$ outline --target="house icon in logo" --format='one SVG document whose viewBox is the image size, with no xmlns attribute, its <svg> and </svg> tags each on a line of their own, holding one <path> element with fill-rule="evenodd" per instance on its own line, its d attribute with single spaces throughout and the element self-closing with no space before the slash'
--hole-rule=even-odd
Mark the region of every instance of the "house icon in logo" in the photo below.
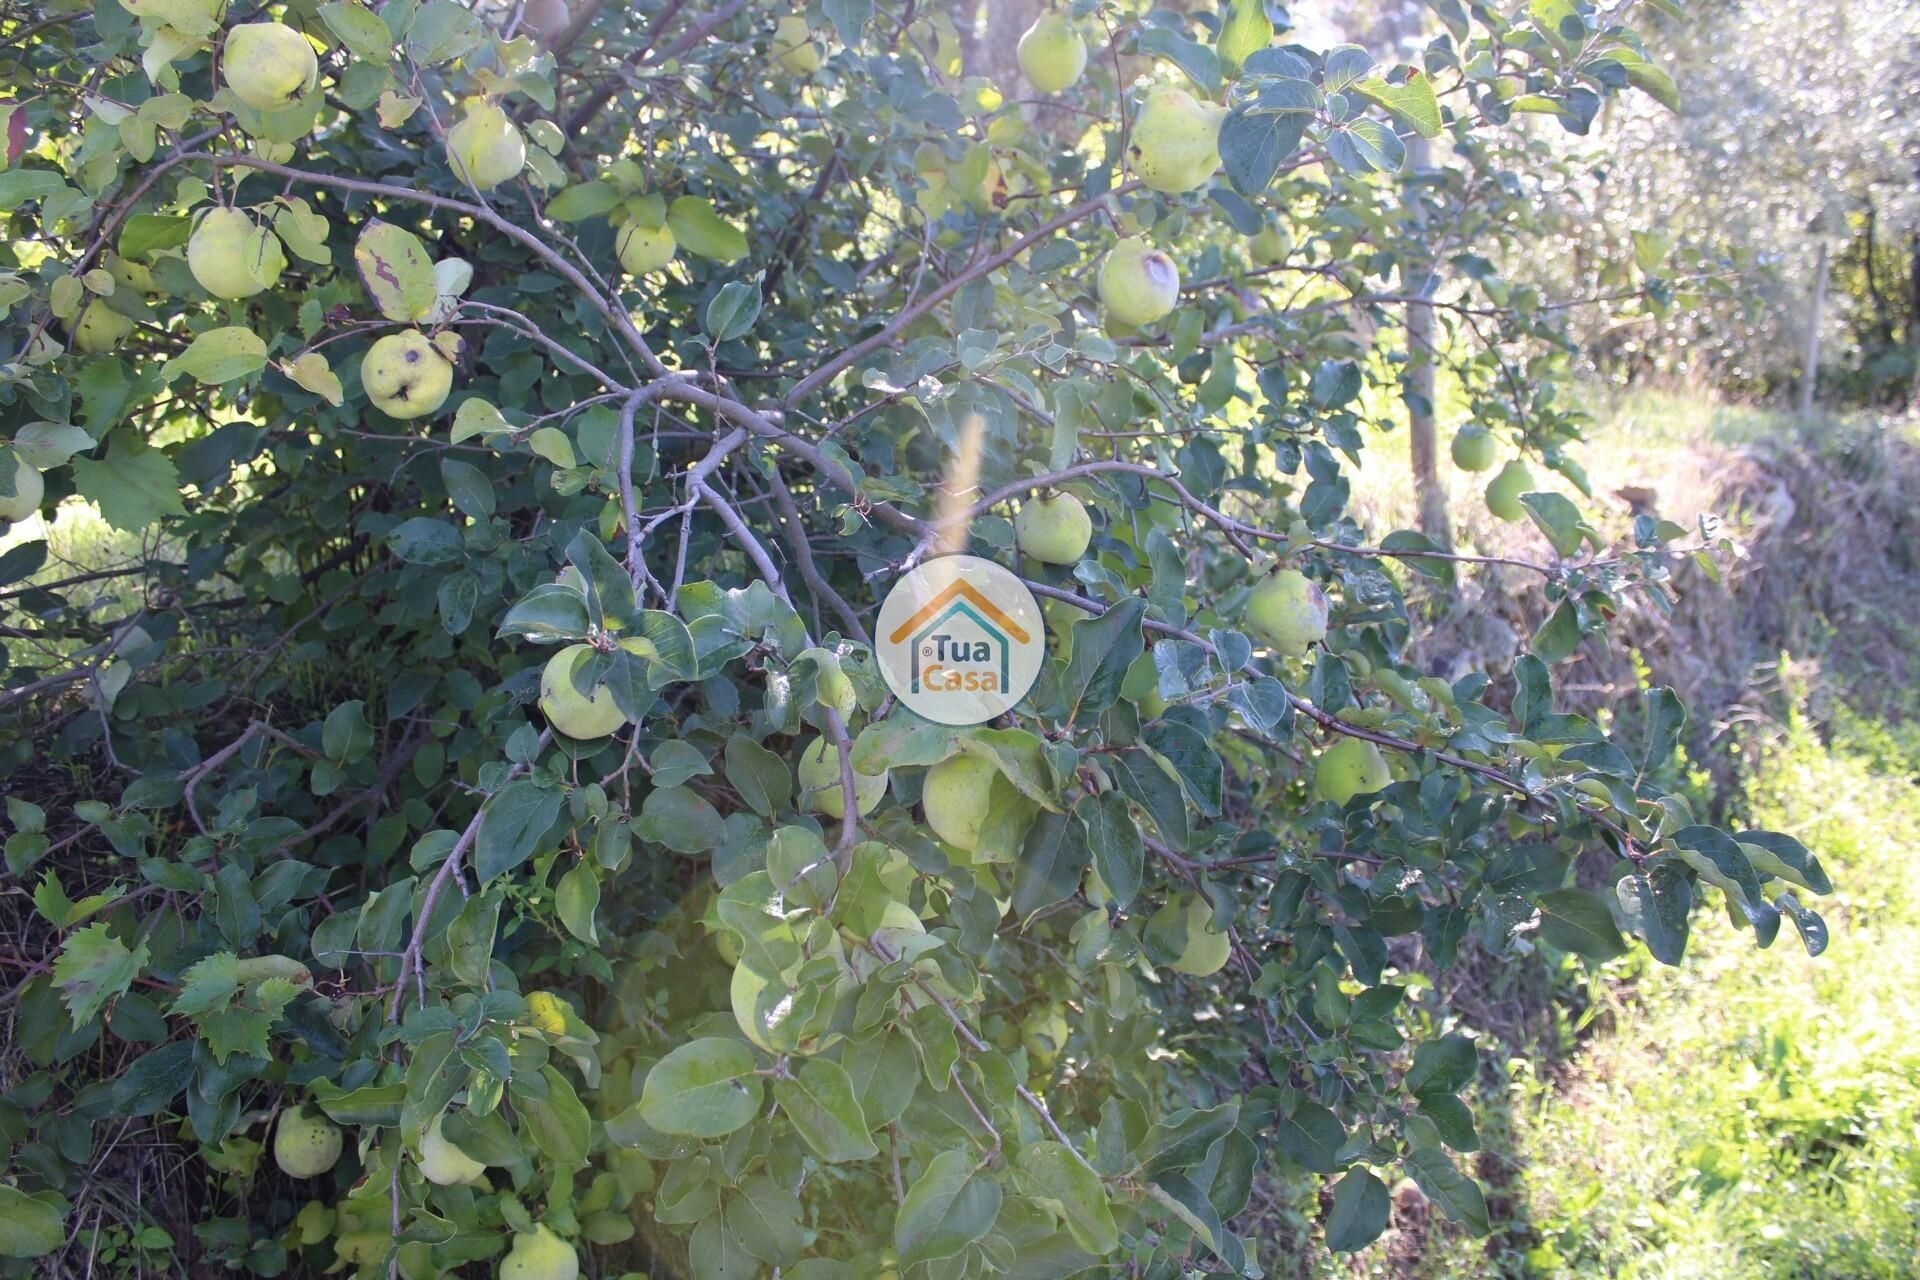
<svg viewBox="0 0 1920 1280">
<path fill-rule="evenodd" d="M 955 579 L 892 631 L 888 638 L 891 645 L 906 645 L 912 693 L 981 690 L 983 663 L 992 682 L 984 686 L 989 691 L 1007 691 L 1011 685 L 1011 651 L 1014 644 L 1026 645 L 1032 640 L 1030 633 L 966 580 Z"/>
</svg>

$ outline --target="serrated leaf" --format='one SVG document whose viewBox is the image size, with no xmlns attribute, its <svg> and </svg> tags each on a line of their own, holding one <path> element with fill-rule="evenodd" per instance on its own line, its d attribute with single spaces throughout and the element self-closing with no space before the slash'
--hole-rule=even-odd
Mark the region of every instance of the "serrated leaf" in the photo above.
<svg viewBox="0 0 1920 1280">
<path fill-rule="evenodd" d="M 144 938 L 131 950 L 118 940 L 105 923 L 96 923 L 69 936 L 53 963 L 52 978 L 68 1008 L 75 1029 L 97 1018 L 109 1003 L 128 988 L 148 960 L 148 946 Z"/>
</svg>

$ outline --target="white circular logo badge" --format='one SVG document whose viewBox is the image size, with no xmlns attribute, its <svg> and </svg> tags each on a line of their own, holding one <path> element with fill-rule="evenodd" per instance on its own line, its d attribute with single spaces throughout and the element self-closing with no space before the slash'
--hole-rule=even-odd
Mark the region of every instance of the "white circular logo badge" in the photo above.
<svg viewBox="0 0 1920 1280">
<path fill-rule="evenodd" d="M 899 578 L 881 606 L 875 637 L 876 657 L 886 684 L 906 707 L 930 721 L 957 726 L 985 723 L 1013 708 L 1035 683 L 1045 654 L 1044 622 L 1034 596 L 1017 576 L 997 563 L 967 555 L 950 555 L 927 561 Z"/>
</svg>

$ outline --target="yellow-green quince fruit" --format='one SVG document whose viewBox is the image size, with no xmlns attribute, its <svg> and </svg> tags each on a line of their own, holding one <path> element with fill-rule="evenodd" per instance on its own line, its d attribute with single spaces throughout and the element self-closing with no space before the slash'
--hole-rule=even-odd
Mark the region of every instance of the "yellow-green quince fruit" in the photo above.
<svg viewBox="0 0 1920 1280">
<path fill-rule="evenodd" d="M 1246 617 L 1250 628 L 1275 651 L 1293 658 L 1304 657 L 1314 643 L 1325 640 L 1329 618 L 1329 604 L 1322 589 L 1298 570 L 1286 569 L 1267 575 L 1254 589 L 1249 598 Z"/>
<path fill-rule="evenodd" d="M 1356 796 L 1371 794 L 1391 785 L 1391 771 L 1375 743 L 1358 738 L 1344 737 L 1321 753 L 1315 767 L 1315 788 L 1322 798 L 1343 807 Z"/>
<path fill-rule="evenodd" d="M 923 783 L 922 803 L 928 825 L 939 838 L 960 849 L 973 853 L 979 846 L 990 810 L 989 805 L 994 783 L 1000 774 L 996 765 L 978 756 L 960 753 L 929 768 Z"/>
<path fill-rule="evenodd" d="M 314 48 L 305 35 L 279 22 L 263 22 L 241 25 L 227 33 L 221 65 L 225 86 L 242 102 L 258 111 L 267 112 L 285 108 L 317 86 L 319 68 Z"/>
<path fill-rule="evenodd" d="M 841 777 L 839 750 L 824 737 L 818 737 L 802 752 L 797 769 L 798 778 L 814 810 L 836 819 L 844 817 L 845 795 Z M 885 796 L 888 785 L 888 773 L 865 774 L 856 770 L 853 775 L 857 812 L 861 817 L 870 814 Z"/>
<path fill-rule="evenodd" d="M 1456 466 L 1468 472 L 1482 472 L 1491 469 L 1496 459 L 1497 444 L 1491 433 L 1478 424 L 1465 424 L 1456 431 L 1450 446 L 1451 457 Z"/>
<path fill-rule="evenodd" d="M 1165 87 L 1153 90 L 1135 120 L 1129 148 L 1135 170 L 1148 187 L 1166 193 L 1184 193 L 1204 185 L 1221 164 L 1218 141 L 1227 108 L 1200 101 L 1182 89 Z"/>
<path fill-rule="evenodd" d="M 444 1137 L 442 1130 L 444 1116 L 437 1116 L 422 1135 L 418 1163 L 423 1175 L 436 1185 L 449 1186 L 471 1183 L 484 1175 L 486 1167 Z"/>
<path fill-rule="evenodd" d="M 448 130 L 446 142 L 449 161 L 455 173 L 478 190 L 486 191 L 519 175 L 526 163 L 526 146 L 523 136 L 504 110 L 496 103 L 483 99 L 474 101 L 461 120 Z"/>
<path fill-rule="evenodd" d="M 1177 304 L 1180 286 L 1179 272 L 1172 259 L 1140 238 L 1126 238 L 1116 243 L 1102 262 L 1097 279 L 1099 297 L 1110 319 L 1134 328 L 1153 323 L 1168 314 Z"/>
<path fill-rule="evenodd" d="M 1523 494 L 1534 491 L 1535 485 L 1531 472 L 1524 462 L 1516 459 L 1508 462 L 1485 489 L 1485 502 L 1491 514 L 1504 521 L 1515 521 L 1524 518 L 1527 513 L 1520 499 Z"/>
<path fill-rule="evenodd" d="M 292 1108 L 282 1113 L 276 1127 L 273 1145 L 274 1158 L 279 1168 L 291 1177 L 306 1178 L 318 1176 L 332 1169 L 342 1153 L 343 1137 L 341 1130 L 323 1115 L 309 1113 L 303 1108 Z"/>
<path fill-rule="evenodd" d="M 1149 918 L 1147 928 L 1150 935 L 1156 936 L 1164 950 L 1172 950 L 1175 938 L 1181 939 L 1179 954 L 1167 967 L 1175 972 L 1201 977 L 1210 976 L 1224 967 L 1230 955 L 1231 939 L 1226 932 L 1213 930 L 1213 910 L 1209 901 L 1200 894 L 1183 893 L 1168 901 Z"/>
<path fill-rule="evenodd" d="M 512 1247 L 500 1266 L 499 1280 L 578 1280 L 579 1262 L 575 1249 L 544 1224 L 538 1224 L 533 1232 L 516 1235 Z"/>
<path fill-rule="evenodd" d="M 1046 94 L 1061 92 L 1079 80 L 1087 64 L 1088 50 L 1084 40 L 1060 11 L 1050 10 L 1038 18 L 1019 39 L 1016 54 L 1021 70 L 1036 91 Z"/>
<path fill-rule="evenodd" d="M 591 740 L 609 735 L 626 723 L 626 717 L 616 703 L 612 691 L 603 684 L 596 686 L 590 696 L 580 694 L 574 683 L 574 668 L 594 652 L 592 645 L 581 643 L 565 646 L 546 663 L 541 676 L 539 706 L 551 725 L 569 738 Z"/>
<path fill-rule="evenodd" d="M 187 244 L 187 259 L 192 275 L 208 293 L 219 299 L 236 300 L 251 297 L 276 284 L 285 268 L 287 259 L 278 237 L 241 210 L 223 207 L 210 210 L 200 221 Z"/>
<path fill-rule="evenodd" d="M 643 227 L 636 219 L 630 219 L 620 227 L 616 240 L 616 253 L 623 269 L 630 275 L 639 276 L 662 270 L 673 261 L 677 251 L 676 239 L 670 227 L 664 224 L 656 228 Z"/>
<path fill-rule="evenodd" d="M 772 52 L 777 64 L 790 74 L 804 76 L 818 70 L 824 60 L 820 46 L 811 39 L 811 32 L 804 15 L 790 14 L 778 20 L 772 42 Z"/>
<path fill-rule="evenodd" d="M 87 302 L 71 332 L 73 349 L 85 354 L 96 354 L 112 350 L 133 331 L 134 323 L 131 319 L 112 309 L 104 300 L 97 299 Z"/>
<path fill-rule="evenodd" d="M 1015 533 L 1018 547 L 1036 559 L 1049 564 L 1064 565 L 1075 564 L 1083 557 L 1089 545 L 1092 531 L 1091 519 L 1083 503 L 1071 493 L 1056 491 L 1033 496 L 1022 506 L 1015 520 Z"/>
<path fill-rule="evenodd" d="M 452 386 L 453 366 L 434 343 L 418 330 L 408 330 L 380 338 L 365 352 L 360 369 L 362 385 L 373 405 L 396 419 L 411 419 L 432 414 L 446 401 Z"/>
</svg>

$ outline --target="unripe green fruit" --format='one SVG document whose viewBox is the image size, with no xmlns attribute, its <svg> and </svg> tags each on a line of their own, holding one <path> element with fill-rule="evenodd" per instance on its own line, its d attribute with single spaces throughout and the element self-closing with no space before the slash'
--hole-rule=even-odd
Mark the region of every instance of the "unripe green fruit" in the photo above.
<svg viewBox="0 0 1920 1280">
<path fill-rule="evenodd" d="M 824 648 L 816 646 L 801 651 L 797 659 L 812 659 L 815 665 L 815 699 L 821 706 L 833 709 L 844 721 L 850 719 L 858 710 L 857 692 L 851 680 L 842 669 L 836 655 Z"/>
<path fill-rule="evenodd" d="M 526 165 L 525 139 L 499 104 L 484 100 L 473 103 L 463 118 L 447 132 L 446 142 L 449 161 L 455 173 L 478 190 L 486 191 L 518 175 Z"/>
<path fill-rule="evenodd" d="M 800 76 L 811 74 L 821 66 L 823 58 L 821 48 L 811 40 L 811 33 L 806 19 L 798 14 L 791 14 L 781 18 L 776 27 L 772 43 L 773 56 L 777 64 L 790 74 Z"/>
<path fill-rule="evenodd" d="M 1304 657 L 1312 644 L 1324 640 L 1328 629 L 1329 604 L 1321 588 L 1297 570 L 1287 569 L 1269 575 L 1255 587 L 1249 598 L 1246 615 L 1249 626 L 1277 652 L 1293 658 Z"/>
<path fill-rule="evenodd" d="M 1520 495 L 1534 490 L 1534 480 L 1525 463 L 1517 459 L 1507 463 L 1485 490 L 1485 501 L 1490 512 L 1500 520 L 1513 521 L 1524 518 L 1527 514 Z"/>
<path fill-rule="evenodd" d="M 1057 492 L 1033 497 L 1023 505 L 1015 520 L 1015 533 L 1019 548 L 1036 559 L 1050 564 L 1063 565 L 1075 564 L 1084 556 L 1091 538 L 1092 524 L 1083 502 L 1070 493 Z"/>
<path fill-rule="evenodd" d="M 1071 1032 L 1063 1008 L 1052 1004 L 1029 1011 L 1020 1024 L 1020 1040 L 1037 1066 L 1043 1069 L 1050 1065 L 1065 1046 Z"/>
<path fill-rule="evenodd" d="M 530 1233 L 516 1235 L 511 1249 L 500 1265 L 499 1280 L 577 1280 L 579 1273 L 578 1257 L 575 1249 L 542 1223 Z"/>
<path fill-rule="evenodd" d="M 257 226 L 247 214 L 234 208 L 214 208 L 202 218 L 187 245 L 187 263 L 196 280 L 214 297 L 231 300 L 249 298 L 276 284 L 287 263 L 279 238 L 265 227 Z"/>
<path fill-rule="evenodd" d="M 312 45 L 303 34 L 281 23 L 265 22 L 238 26 L 227 34 L 221 66 L 227 88 L 245 104 L 263 113 L 284 108 L 314 88 L 318 81 L 318 62 Z"/>
<path fill-rule="evenodd" d="M 1471 472 L 1484 472 L 1492 467 L 1496 459 L 1497 443 L 1491 433 L 1477 424 L 1468 424 L 1461 427 L 1454 435 L 1450 449 L 1453 462 L 1463 470 Z"/>
<path fill-rule="evenodd" d="M 928 825 L 940 839 L 962 850 L 973 852 L 979 846 L 989 811 L 990 796 L 999 771 L 995 765 L 977 756 L 961 754 L 940 762 L 928 770 L 923 784 L 922 801 Z"/>
<path fill-rule="evenodd" d="M 535 991 L 526 996 L 530 1022 L 537 1028 L 548 1035 L 563 1035 L 567 1028 L 566 1005 L 561 997 L 551 991 Z"/>
<path fill-rule="evenodd" d="M 436 1185 L 449 1186 L 471 1183 L 483 1175 L 486 1167 L 444 1137 L 442 1131 L 444 1116 L 438 1116 L 422 1135 L 418 1163 L 423 1175 Z"/>
<path fill-rule="evenodd" d="M 539 705 L 551 725 L 570 738 L 588 740 L 608 736 L 627 722 L 625 716 L 616 703 L 612 693 L 605 685 L 596 686 L 590 697 L 581 694 L 573 683 L 574 668 L 592 654 L 592 646 L 583 643 L 566 646 L 551 658 L 543 669 Z"/>
<path fill-rule="evenodd" d="M 1322 798 L 1343 807 L 1356 796 L 1376 792 L 1391 784 L 1392 777 L 1384 757 L 1373 743 L 1362 739 L 1346 737 L 1328 747 L 1320 756 L 1315 769 L 1315 787 Z"/>
<path fill-rule="evenodd" d="M 825 737 L 817 738 L 802 752 L 797 769 L 800 784 L 810 792 L 812 809 L 835 819 L 844 817 L 845 797 L 840 771 L 839 752 Z M 854 777 L 856 806 L 860 817 L 870 814 L 884 798 L 888 784 L 888 775 L 884 772 L 878 775 L 864 774 L 855 770 Z"/>
<path fill-rule="evenodd" d="M 1087 64 L 1088 52 L 1085 42 L 1069 23 L 1065 15 L 1057 11 L 1050 11 L 1041 15 L 1020 38 L 1016 53 L 1021 70 L 1035 91 L 1048 94 L 1060 92 L 1079 80 Z"/>
<path fill-rule="evenodd" d="M 520 32 L 543 44 L 550 43 L 570 26 L 572 14 L 565 0 L 530 0 L 523 11 Z"/>
<path fill-rule="evenodd" d="M 677 242 L 671 228 L 664 224 L 657 228 L 648 228 L 631 219 L 620 227 L 616 240 L 616 252 L 622 267 L 628 274 L 638 276 L 661 270 L 672 262 L 677 251 Z"/>
<path fill-rule="evenodd" d="M 1097 279 L 1099 297 L 1110 318 L 1126 326 L 1136 327 L 1153 323 L 1168 314 L 1178 302 L 1180 279 L 1178 270 L 1170 257 L 1155 250 L 1144 240 L 1129 237 L 1118 242 L 1103 260 Z"/>
<path fill-rule="evenodd" d="M 153 277 L 151 268 L 144 264 L 132 261 L 116 254 L 107 257 L 107 269 L 118 287 L 142 294 L 153 295 L 161 292 L 160 287 Z"/>
<path fill-rule="evenodd" d="M 301 1178 L 315 1177 L 332 1169 L 342 1153 L 343 1137 L 340 1129 L 324 1116 L 310 1115 L 302 1109 L 296 1108 L 282 1113 L 276 1127 L 273 1152 L 277 1166 L 290 1176 Z"/>
<path fill-rule="evenodd" d="M 133 331 L 134 321 L 114 310 L 103 301 L 94 299 L 84 307 L 71 333 L 73 349 L 84 354 L 96 354 L 112 350 Z"/>
<path fill-rule="evenodd" d="M 1231 939 L 1227 933 L 1214 931 L 1212 924 L 1213 911 L 1210 902 L 1203 896 L 1189 893 L 1177 896 L 1157 910 L 1148 921 L 1148 933 L 1160 940 L 1164 950 L 1172 950 L 1172 940 L 1179 937 L 1184 926 L 1184 937 L 1178 957 L 1166 966 L 1172 971 L 1199 977 L 1210 976 L 1224 967 L 1230 955 Z"/>
<path fill-rule="evenodd" d="M 1271 266 L 1279 264 L 1291 255 L 1293 246 L 1290 234 L 1284 229 L 1274 224 L 1269 224 L 1253 237 L 1249 243 L 1249 254 L 1258 265 Z"/>
<path fill-rule="evenodd" d="M 430 340 L 418 330 L 409 330 L 379 338 L 364 355 L 360 370 L 362 385 L 374 406 L 395 419 L 411 419 L 432 414 L 444 403 L 452 387 L 453 367 Z"/>
<path fill-rule="evenodd" d="M 1152 91 L 1135 121 L 1130 141 L 1130 152 L 1135 170 L 1149 188 L 1170 194 L 1194 190 L 1205 184 L 1221 164 L 1218 143 L 1221 126 L 1228 113 L 1225 107 L 1200 102 L 1182 89 L 1162 88 Z"/>
</svg>

